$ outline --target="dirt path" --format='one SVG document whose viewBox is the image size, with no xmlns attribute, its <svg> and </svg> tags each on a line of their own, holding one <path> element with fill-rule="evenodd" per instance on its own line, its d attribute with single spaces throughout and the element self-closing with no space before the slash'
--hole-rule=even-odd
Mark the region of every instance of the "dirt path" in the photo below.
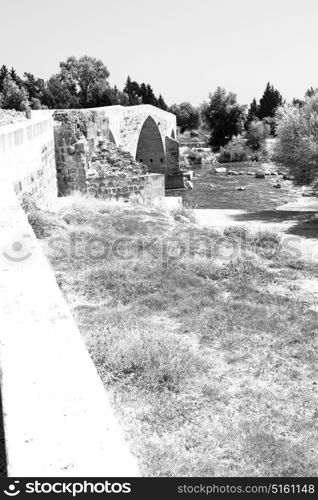
<svg viewBox="0 0 318 500">
<path fill-rule="evenodd" d="M 295 201 L 281 206 L 273 210 L 262 210 L 253 212 L 242 210 L 212 209 L 194 209 L 198 221 L 201 226 L 215 227 L 220 229 L 231 226 L 243 226 L 254 232 L 261 230 L 268 230 L 280 233 L 282 236 L 284 248 L 289 248 L 293 257 L 307 262 L 318 263 L 318 199 L 312 197 L 308 198 L 300 197 Z"/>
</svg>

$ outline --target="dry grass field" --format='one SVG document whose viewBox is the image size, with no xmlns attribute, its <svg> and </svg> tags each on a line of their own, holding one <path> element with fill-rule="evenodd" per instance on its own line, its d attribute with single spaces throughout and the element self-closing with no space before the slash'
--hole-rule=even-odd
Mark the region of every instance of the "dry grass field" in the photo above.
<svg viewBox="0 0 318 500">
<path fill-rule="evenodd" d="M 303 290 L 299 283 L 316 283 L 318 267 L 290 261 L 281 249 L 278 237 L 269 233 L 250 235 L 243 228 L 228 229 L 224 232 L 199 229 L 187 208 L 171 213 L 142 205 L 109 203 L 74 195 L 50 212 L 29 210 L 29 219 L 52 264 L 60 287 L 71 309 L 106 388 L 111 395 L 115 411 L 144 475 L 167 476 L 316 476 L 318 472 L 317 368 L 318 364 L 317 335 L 318 316 L 317 299 L 310 286 Z M 231 258 L 226 257 L 226 249 L 236 249 Z"/>
</svg>

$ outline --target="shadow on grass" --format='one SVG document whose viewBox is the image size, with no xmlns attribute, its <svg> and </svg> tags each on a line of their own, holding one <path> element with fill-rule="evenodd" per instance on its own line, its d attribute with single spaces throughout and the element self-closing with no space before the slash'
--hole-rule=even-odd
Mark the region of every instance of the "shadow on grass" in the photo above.
<svg viewBox="0 0 318 500">
<path fill-rule="evenodd" d="M 245 222 L 274 223 L 292 222 L 296 224 L 286 230 L 286 233 L 294 235 L 301 236 L 308 238 L 318 238 L 318 219 L 313 211 L 304 211 L 262 210 L 264 211 L 253 212 L 234 215 L 233 218 L 236 221 Z"/>
</svg>

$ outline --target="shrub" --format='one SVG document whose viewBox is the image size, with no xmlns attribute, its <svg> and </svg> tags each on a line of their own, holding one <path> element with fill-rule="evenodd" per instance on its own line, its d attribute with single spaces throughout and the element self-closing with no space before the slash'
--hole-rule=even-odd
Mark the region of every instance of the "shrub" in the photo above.
<svg viewBox="0 0 318 500">
<path fill-rule="evenodd" d="M 187 158 L 190 164 L 197 164 L 201 165 L 202 163 L 202 157 L 199 153 L 192 151 L 188 154 Z"/>
<path fill-rule="evenodd" d="M 315 92 L 313 96 L 307 97 L 304 106 L 300 107 L 296 105 L 286 105 L 280 108 L 277 112 L 276 117 L 278 142 L 275 151 L 277 159 L 290 170 L 291 174 L 294 175 L 295 183 L 301 185 L 309 184 L 317 177 L 318 171 L 318 92 Z"/>
<path fill-rule="evenodd" d="M 183 204 L 181 206 L 180 204 L 177 208 L 173 209 L 171 213 L 174 218 L 179 215 L 180 215 L 189 219 L 189 221 L 194 223 L 196 222 L 196 218 L 195 214 L 191 208 Z"/>
<path fill-rule="evenodd" d="M 224 147 L 220 147 L 219 162 L 222 163 L 235 162 L 248 161 L 248 152 L 246 146 L 241 142 L 236 140 L 232 140 L 229 144 Z"/>
<path fill-rule="evenodd" d="M 7 109 L 14 109 L 18 111 L 24 111 L 28 110 L 30 106 L 29 107 L 28 94 L 24 88 L 19 88 L 17 84 L 16 84 L 9 75 L 4 79 L 2 91 L 0 97 L 1 104 L 2 108 Z"/>
<path fill-rule="evenodd" d="M 193 137 L 199 137 L 199 134 L 197 130 L 191 130 L 190 132 L 190 136 Z"/>
<path fill-rule="evenodd" d="M 196 342 L 187 337 L 179 335 L 173 332 L 142 328 L 135 328 L 124 330 L 113 328 L 107 330 L 103 336 L 98 337 L 94 351 L 95 361 L 112 375 L 116 379 L 123 379 L 134 380 L 153 390 L 160 390 L 164 389 L 177 390 L 180 385 L 188 381 L 189 377 L 193 376 L 202 369 L 204 363 L 198 351 Z"/>
<path fill-rule="evenodd" d="M 270 129 L 269 125 L 257 120 L 253 120 L 249 125 L 248 129 L 246 133 L 246 143 L 251 149 L 255 150 L 259 150 L 264 146 L 266 138 L 267 138 L 270 132 Z"/>
</svg>

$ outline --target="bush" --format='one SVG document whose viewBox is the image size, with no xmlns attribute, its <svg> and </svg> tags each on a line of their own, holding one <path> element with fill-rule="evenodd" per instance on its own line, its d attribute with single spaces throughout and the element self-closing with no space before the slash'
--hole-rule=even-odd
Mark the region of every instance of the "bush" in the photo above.
<svg viewBox="0 0 318 500">
<path fill-rule="evenodd" d="M 187 158 L 189 162 L 192 166 L 192 164 L 202 165 L 202 157 L 199 153 L 192 151 L 188 154 Z"/>
<path fill-rule="evenodd" d="M 188 337 L 178 335 L 173 332 L 142 328 L 135 328 L 124 330 L 113 328 L 107 329 L 103 336 L 97 337 L 94 349 L 95 361 L 107 371 L 116 379 L 128 379 L 131 383 L 133 379 L 149 389 L 156 390 L 178 390 L 179 386 L 185 383 L 193 376 L 202 369 L 204 365 L 203 360 L 198 351 L 197 343 Z"/>
<path fill-rule="evenodd" d="M 292 175 L 294 175 L 295 183 L 301 185 L 308 185 L 317 177 L 318 171 L 318 92 L 315 92 L 313 96 L 307 97 L 304 106 L 300 107 L 296 105 L 286 105 L 278 109 L 276 116 L 278 142 L 276 146 L 276 158 L 285 166 L 289 169 Z"/>
<path fill-rule="evenodd" d="M 190 132 L 190 136 L 193 137 L 199 137 L 199 134 L 197 130 L 191 130 Z"/>
<path fill-rule="evenodd" d="M 246 133 L 246 143 L 251 149 L 255 150 L 259 150 L 264 146 L 266 138 L 267 138 L 270 132 L 270 129 L 269 125 L 257 120 L 253 120 L 249 125 L 248 129 Z"/>
<path fill-rule="evenodd" d="M 27 91 L 23 88 L 19 88 L 17 84 L 16 84 L 9 75 L 4 79 L 2 91 L 0 97 L 1 107 L 5 109 L 14 109 L 18 111 L 25 111 L 30 108 L 28 98 Z"/>
<path fill-rule="evenodd" d="M 220 147 L 219 162 L 222 163 L 235 162 L 248 161 L 248 152 L 246 146 L 240 142 L 236 140 L 232 140 L 229 144 L 224 147 Z"/>
</svg>

